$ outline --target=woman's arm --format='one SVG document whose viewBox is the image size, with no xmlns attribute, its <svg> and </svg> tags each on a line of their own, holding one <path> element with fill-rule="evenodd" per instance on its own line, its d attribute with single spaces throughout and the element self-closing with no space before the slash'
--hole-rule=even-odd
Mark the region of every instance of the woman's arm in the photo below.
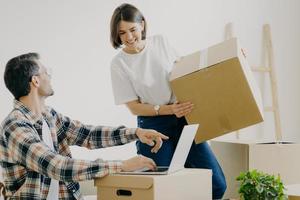
<svg viewBox="0 0 300 200">
<path fill-rule="evenodd" d="M 159 110 L 158 115 L 171 115 L 175 114 L 178 118 L 186 115 L 191 112 L 193 108 L 193 104 L 191 102 L 187 102 L 179 103 L 177 102 L 173 104 L 164 105 L 160 105 L 160 109 Z M 157 115 L 153 105 L 139 102 L 138 100 L 132 100 L 134 101 L 127 102 L 126 105 L 133 115 L 144 116 L 155 116 Z"/>
</svg>

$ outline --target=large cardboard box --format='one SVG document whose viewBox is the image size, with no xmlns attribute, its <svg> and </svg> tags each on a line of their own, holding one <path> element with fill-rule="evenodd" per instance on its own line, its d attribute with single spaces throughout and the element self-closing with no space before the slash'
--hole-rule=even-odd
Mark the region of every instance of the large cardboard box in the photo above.
<svg viewBox="0 0 300 200">
<path fill-rule="evenodd" d="M 236 130 L 258 123 L 263 121 L 263 112 L 261 98 L 259 89 L 256 84 L 253 75 L 240 47 L 237 39 L 234 38 L 208 48 L 183 57 L 180 61 L 176 62 L 171 73 L 170 80 L 171 87 L 178 101 L 182 102 L 186 101 L 190 101 L 195 105 L 193 111 L 186 116 L 188 123 L 192 124 L 196 123 L 200 124 L 195 140 L 198 143 L 211 139 Z"/>
<path fill-rule="evenodd" d="M 225 198 L 234 198 L 238 197 L 238 191 L 239 183 L 234 179 L 242 172 L 253 169 L 257 169 L 266 173 L 277 175 L 279 174 L 284 184 L 293 184 L 300 183 L 300 156 L 300 144 L 288 143 L 277 143 L 265 141 L 259 141 L 229 140 L 219 140 L 215 139 L 210 141 L 211 147 L 217 158 L 224 172 L 227 183 L 227 190 L 225 194 Z"/>
<path fill-rule="evenodd" d="M 103 200 L 177 200 L 181 200 L 185 199 L 192 200 L 208 200 L 212 199 L 212 175 L 211 170 L 203 169 L 185 169 L 169 175 L 109 175 L 103 178 L 99 178 L 95 180 L 95 185 L 97 188 L 97 198 Z"/>
</svg>

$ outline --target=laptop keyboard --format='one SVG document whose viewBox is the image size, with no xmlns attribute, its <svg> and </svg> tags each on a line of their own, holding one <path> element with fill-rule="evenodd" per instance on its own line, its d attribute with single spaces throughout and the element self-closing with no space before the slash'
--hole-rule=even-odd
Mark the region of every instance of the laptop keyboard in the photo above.
<svg viewBox="0 0 300 200">
<path fill-rule="evenodd" d="M 144 172 L 163 172 L 168 170 L 170 168 L 168 167 L 158 167 L 154 170 L 149 170 L 151 169 L 143 171 Z"/>
</svg>

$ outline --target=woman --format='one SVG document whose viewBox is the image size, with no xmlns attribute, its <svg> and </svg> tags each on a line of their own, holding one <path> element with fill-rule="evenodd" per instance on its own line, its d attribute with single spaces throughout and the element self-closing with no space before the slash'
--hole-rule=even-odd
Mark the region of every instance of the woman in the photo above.
<svg viewBox="0 0 300 200">
<path fill-rule="evenodd" d="M 151 152 L 150 148 L 140 142 L 136 143 L 138 153 L 151 158 L 156 162 L 158 166 L 167 166 L 169 165 L 179 138 L 183 128 L 187 123 L 184 116 L 191 112 L 193 105 L 191 102 L 177 102 L 169 86 L 169 77 L 173 64 L 179 57 L 164 37 L 159 35 L 146 38 L 147 23 L 141 12 L 135 6 L 128 4 L 123 4 L 116 8 L 113 14 L 110 25 L 111 33 L 110 37 L 112 45 L 115 49 L 123 48 L 112 60 L 111 65 L 111 76 L 114 95 L 116 104 L 125 104 L 134 115 L 137 115 L 138 126 L 142 128 L 147 128 L 154 129 L 169 136 L 169 140 L 164 142 L 159 152 Z M 205 142 L 200 144 L 193 143 L 188 157 L 185 166 L 189 168 L 205 168 L 212 169 L 213 173 L 213 199 L 221 199 L 226 189 L 225 179 L 222 170 L 217 161 L 208 144 Z"/>
</svg>

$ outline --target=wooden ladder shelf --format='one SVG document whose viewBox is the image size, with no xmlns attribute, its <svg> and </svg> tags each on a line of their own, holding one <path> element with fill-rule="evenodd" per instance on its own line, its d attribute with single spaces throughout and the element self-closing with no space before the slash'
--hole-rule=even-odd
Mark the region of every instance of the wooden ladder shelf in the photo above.
<svg viewBox="0 0 300 200">
<path fill-rule="evenodd" d="M 275 138 L 277 142 L 283 141 L 282 140 L 281 123 L 280 119 L 279 110 L 278 96 L 276 75 L 274 65 L 274 57 L 272 41 L 271 34 L 270 26 L 269 24 L 265 24 L 264 26 L 263 24 L 263 43 L 265 46 L 264 51 L 265 49 L 267 57 L 266 58 L 266 66 L 261 66 L 251 67 L 252 72 L 265 73 L 269 73 L 271 91 L 272 97 L 272 105 L 270 106 L 265 106 L 264 109 L 265 112 L 273 112 L 274 116 L 275 130 Z M 228 39 L 234 37 L 233 32 L 233 25 L 232 23 L 228 23 L 225 28 L 225 39 Z M 239 131 L 236 131 L 236 138 L 239 139 Z"/>
</svg>

